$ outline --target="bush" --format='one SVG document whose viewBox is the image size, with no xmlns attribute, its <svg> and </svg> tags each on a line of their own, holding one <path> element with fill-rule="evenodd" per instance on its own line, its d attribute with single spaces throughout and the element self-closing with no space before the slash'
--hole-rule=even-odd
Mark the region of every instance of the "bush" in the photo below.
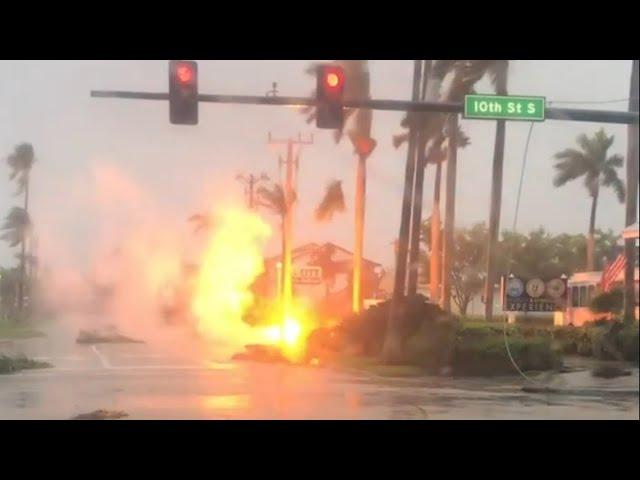
<svg viewBox="0 0 640 480">
<path fill-rule="evenodd" d="M 635 363 L 639 363 L 640 351 L 640 330 L 637 323 L 633 325 L 626 326 L 619 334 L 619 342 L 620 350 L 624 359 Z"/>
<path fill-rule="evenodd" d="M 608 313 L 619 314 L 622 312 L 624 304 L 624 292 L 620 289 L 615 289 L 609 292 L 603 292 L 592 299 L 590 306 L 591 310 L 596 313 Z"/>
<path fill-rule="evenodd" d="M 458 333 L 456 340 L 453 358 L 453 370 L 456 375 L 500 375 L 517 373 L 509 357 L 502 333 L 487 335 L 483 338 L 479 338 L 476 332 L 471 333 L 463 330 Z M 515 362 L 522 371 L 547 370 L 560 366 L 561 362 L 559 357 L 553 349 L 550 337 L 526 338 L 518 334 L 510 334 L 508 338 L 509 349 Z"/>
</svg>

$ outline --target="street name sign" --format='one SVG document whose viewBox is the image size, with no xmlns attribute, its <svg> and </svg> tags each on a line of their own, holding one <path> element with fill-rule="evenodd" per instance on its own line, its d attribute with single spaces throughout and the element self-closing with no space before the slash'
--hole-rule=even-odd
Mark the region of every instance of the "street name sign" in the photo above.
<svg viewBox="0 0 640 480">
<path fill-rule="evenodd" d="M 466 95 L 464 103 L 464 118 L 473 119 L 539 121 L 544 121 L 545 117 L 545 97 L 523 96 L 474 95 Z"/>
</svg>

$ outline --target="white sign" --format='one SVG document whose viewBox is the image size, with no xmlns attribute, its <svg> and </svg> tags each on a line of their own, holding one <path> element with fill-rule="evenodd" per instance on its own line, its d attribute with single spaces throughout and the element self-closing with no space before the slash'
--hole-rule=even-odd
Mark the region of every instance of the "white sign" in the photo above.
<svg viewBox="0 0 640 480">
<path fill-rule="evenodd" d="M 322 283 L 322 268 L 315 266 L 294 266 L 293 271 L 293 281 L 295 284 L 310 285 L 316 285 Z"/>
</svg>

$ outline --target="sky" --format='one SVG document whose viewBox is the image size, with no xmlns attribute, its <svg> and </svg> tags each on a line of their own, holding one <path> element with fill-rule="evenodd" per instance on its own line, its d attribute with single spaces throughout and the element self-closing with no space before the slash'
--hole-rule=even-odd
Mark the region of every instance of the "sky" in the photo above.
<svg viewBox="0 0 640 480">
<path fill-rule="evenodd" d="M 265 173 L 278 178 L 277 156 L 285 151 L 266 144 L 269 131 L 277 138 L 313 134 L 314 142 L 301 150 L 296 221 L 296 245 L 311 241 L 331 241 L 352 250 L 355 161 L 350 143 L 334 144 L 331 132 L 306 124 L 297 109 L 287 107 L 201 104 L 199 126 L 192 127 L 169 125 L 167 102 L 89 98 L 90 90 L 121 90 L 167 92 L 167 61 L 0 61 L 0 150 L 3 160 L 19 142 L 32 142 L 38 158 L 32 172 L 32 214 L 40 241 L 45 244 L 49 238 L 62 242 L 78 261 L 87 258 L 98 228 L 110 228 L 110 224 L 96 212 L 76 208 L 83 188 L 91 189 L 96 165 L 116 171 L 138 193 L 110 197 L 111 206 L 125 219 L 141 194 L 157 213 L 168 218 L 189 234 L 188 215 L 210 209 L 212 203 L 242 199 L 242 186 L 235 179 L 236 173 Z M 558 189 L 553 187 L 553 153 L 573 145 L 579 133 L 593 134 L 602 124 L 548 120 L 534 126 L 529 150 L 517 229 L 525 232 L 541 226 L 552 232 L 586 233 L 590 202 L 581 180 Z M 400 112 L 374 112 L 372 135 L 379 143 L 368 163 L 364 257 L 387 265 L 393 264 L 393 243 L 399 228 L 406 148 L 394 149 L 391 136 L 400 132 Z M 515 61 L 510 62 L 509 93 L 545 96 L 548 101 L 597 101 L 627 99 L 632 61 Z M 304 73 L 308 60 L 198 61 L 200 93 L 264 95 L 276 81 L 281 96 L 307 96 L 314 87 L 314 78 Z M 471 138 L 471 145 L 458 153 L 456 224 L 461 227 L 488 220 L 495 121 L 461 120 L 461 126 Z M 529 124 L 520 122 L 507 123 L 501 229 L 512 226 L 519 179 Z M 370 65 L 372 98 L 409 99 L 411 89 L 412 60 L 371 60 Z M 348 210 L 326 225 L 313 221 L 313 211 L 330 179 L 342 179 Z M 618 232 L 624 228 L 624 206 L 618 203 L 612 191 L 604 191 L 598 206 L 597 227 Z M 3 218 L 11 207 L 21 201 L 13 196 L 15 188 L 8 182 L 8 166 L 0 163 L 0 214 Z M 627 154 L 627 128 L 621 125 L 603 125 L 607 133 L 616 137 L 610 153 Z M 433 191 L 433 168 L 426 169 L 424 213 L 429 213 Z M 564 105 L 579 108 L 626 110 L 627 101 L 617 103 Z M 15 263 L 14 254 L 3 241 L 0 245 L 0 266 Z M 280 246 L 276 234 L 267 247 L 267 254 L 274 254 Z M 491 85 L 483 80 L 476 89 L 491 94 Z M 275 226 L 277 221 L 264 211 L 265 218 Z M 57 260 L 44 257 L 43 264 Z"/>
</svg>

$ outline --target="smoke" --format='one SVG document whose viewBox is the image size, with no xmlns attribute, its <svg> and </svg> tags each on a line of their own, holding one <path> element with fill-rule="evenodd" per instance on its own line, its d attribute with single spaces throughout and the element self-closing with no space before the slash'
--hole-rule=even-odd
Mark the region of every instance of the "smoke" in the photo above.
<svg viewBox="0 0 640 480">
<path fill-rule="evenodd" d="M 268 228 L 237 208 L 235 215 L 246 220 L 239 229 L 232 229 L 231 234 L 224 226 L 228 216 L 216 214 L 222 221 L 221 240 L 217 240 L 215 229 L 197 234 L 187 220 L 190 215 L 203 210 L 196 207 L 190 210 L 173 208 L 131 176 L 111 162 L 101 161 L 59 185 L 59 193 L 50 197 L 59 200 L 35 206 L 35 222 L 40 240 L 39 255 L 43 267 L 40 272 L 41 299 L 47 308 L 56 312 L 60 323 L 70 332 L 112 327 L 125 335 L 176 346 L 176 335 L 182 333 L 189 337 L 194 332 L 188 328 L 170 327 L 162 316 L 162 290 L 184 283 L 186 267 L 204 262 L 210 266 L 212 254 L 206 255 L 210 245 L 219 252 L 223 242 L 230 241 L 236 245 L 250 244 L 254 234 L 263 239 L 269 236 Z M 238 204 L 229 191 L 215 183 L 200 189 L 206 194 L 198 203 L 206 210 L 225 211 L 220 205 Z M 261 243 L 251 250 L 254 261 L 262 260 Z M 247 278 L 242 285 L 254 280 Z M 234 264 L 226 264 L 235 270 Z"/>
</svg>

